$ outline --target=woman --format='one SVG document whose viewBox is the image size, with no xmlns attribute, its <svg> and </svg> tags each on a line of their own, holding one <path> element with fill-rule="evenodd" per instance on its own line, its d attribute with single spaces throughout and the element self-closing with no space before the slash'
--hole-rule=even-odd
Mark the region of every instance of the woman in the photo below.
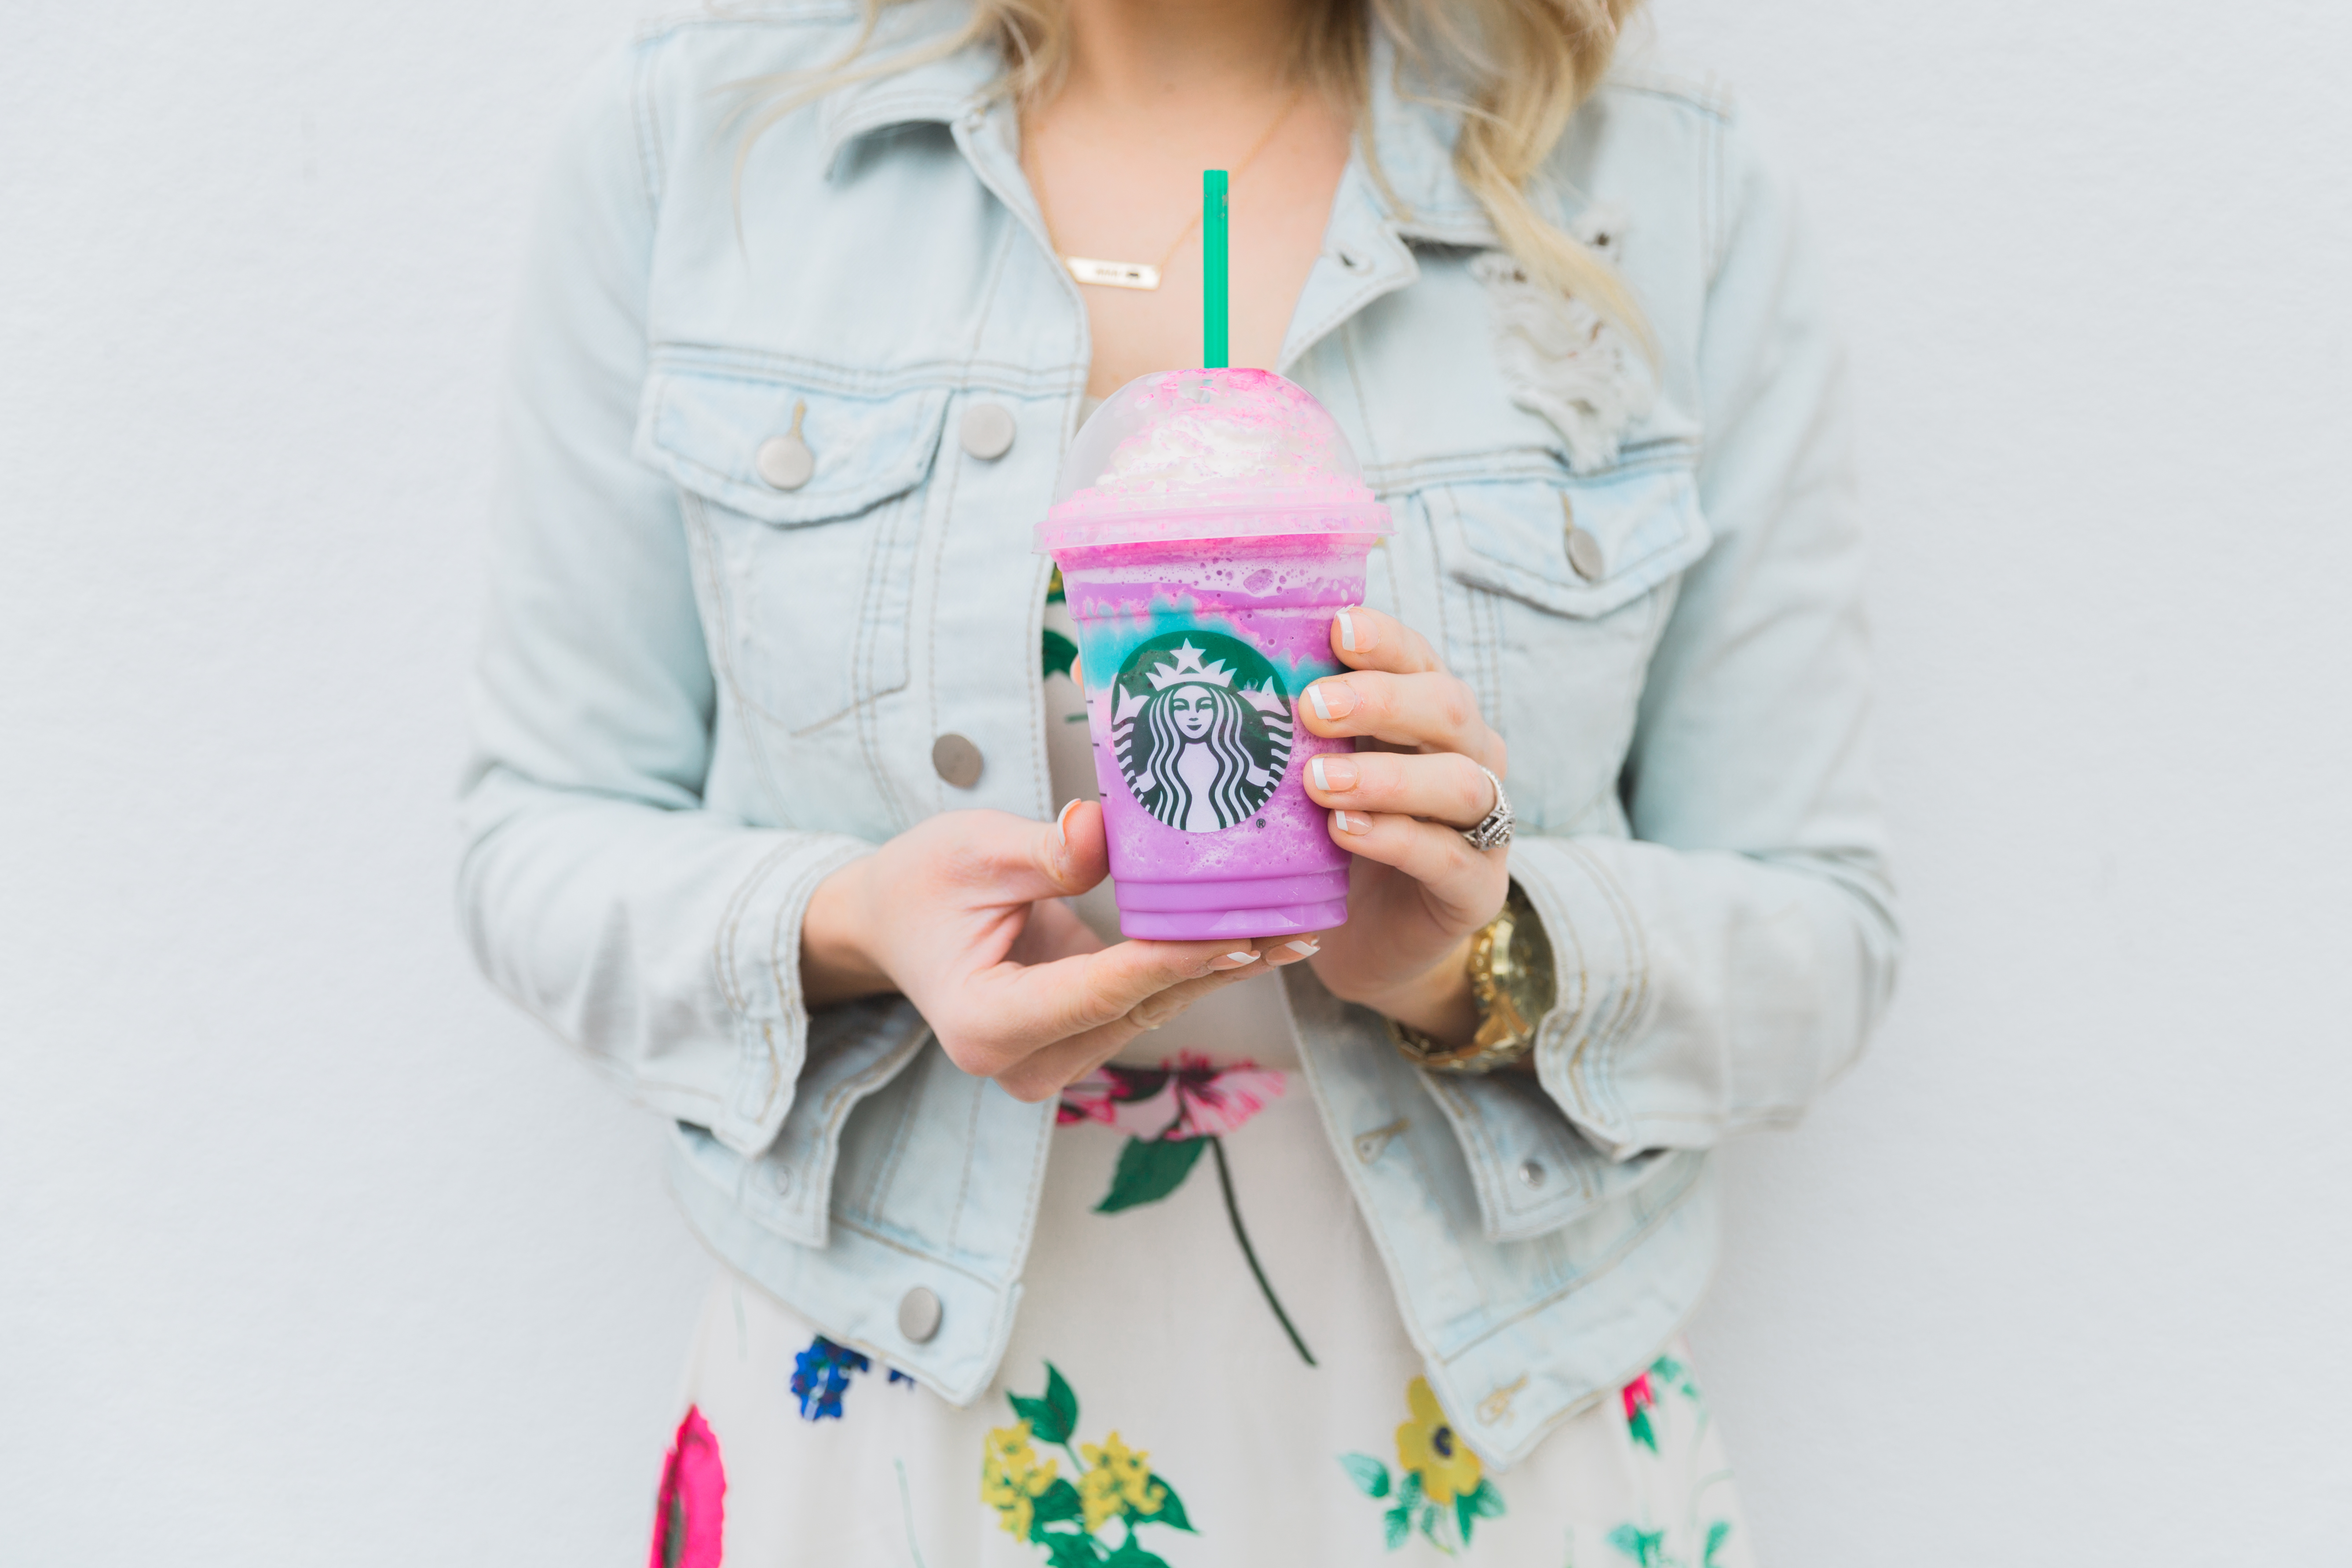
<svg viewBox="0 0 2352 1568">
<path fill-rule="evenodd" d="M 599 74 L 567 131 L 522 305 L 462 879 L 470 933 L 487 972 L 676 1126 L 675 1189 L 723 1268 L 694 1350 L 655 1523 L 656 1562 L 1183 1563 L 1349 1561 L 1453 1552 L 1506 1563 L 1749 1561 L 1723 1456 L 1677 1341 L 1715 1257 L 1709 1150 L 1737 1129 L 1789 1122 L 1858 1053 L 1890 989 L 1897 942 L 1861 738 L 1867 675 L 1839 361 L 1788 199 L 1717 93 L 1608 65 L 1629 2 L 1519 0 L 927 0 L 867 15 L 810 0 L 657 27 Z M 1199 170 L 1233 169 L 1234 363 L 1281 369 L 1332 410 L 1400 526 L 1329 637 L 1343 675 L 1316 682 L 1283 718 L 1355 742 L 1303 780 L 1355 860 L 1347 924 L 1314 937 L 1223 943 L 1121 942 L 1104 917 L 1105 837 L 1057 583 L 1026 542 L 1089 402 L 1141 373 L 1197 359 Z M 1217 684 L 1173 668 L 1155 776 L 1222 820 Z"/>
</svg>

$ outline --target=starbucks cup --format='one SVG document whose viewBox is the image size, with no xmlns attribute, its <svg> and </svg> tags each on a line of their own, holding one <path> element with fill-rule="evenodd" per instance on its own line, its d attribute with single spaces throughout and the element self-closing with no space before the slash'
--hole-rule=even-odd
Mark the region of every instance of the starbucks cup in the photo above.
<svg viewBox="0 0 2352 1568">
<path fill-rule="evenodd" d="M 1276 935 L 1343 924 L 1349 861 L 1300 783 L 1310 757 L 1353 745 L 1316 737 L 1297 726 L 1295 707 L 1307 683 L 1339 670 L 1328 640 L 1333 613 L 1362 599 L 1368 550 L 1392 528 L 1330 416 L 1305 390 L 1271 372 L 1207 368 L 1146 374 L 1112 395 L 1076 435 L 1035 545 L 1058 564 L 1074 623 L 1120 927 L 1128 937 L 1184 940 Z"/>
</svg>

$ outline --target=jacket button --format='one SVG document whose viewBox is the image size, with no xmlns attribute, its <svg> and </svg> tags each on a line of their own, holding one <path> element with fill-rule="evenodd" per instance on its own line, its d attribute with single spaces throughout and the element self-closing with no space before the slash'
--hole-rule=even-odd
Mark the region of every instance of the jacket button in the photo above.
<svg viewBox="0 0 2352 1568">
<path fill-rule="evenodd" d="M 1016 433 L 1016 423 L 1011 412 L 1002 405 L 981 403 L 967 407 L 960 422 L 959 437 L 963 449 L 976 459 L 992 460 L 1001 458 L 1013 446 Z"/>
<path fill-rule="evenodd" d="M 936 1294 L 928 1288 L 919 1286 L 908 1290 L 898 1308 L 898 1324 L 902 1336 L 910 1342 L 919 1344 L 928 1342 L 936 1335 L 943 1316 L 942 1305 Z"/>
<path fill-rule="evenodd" d="M 940 779 L 959 789 L 970 789 L 978 783 L 983 769 L 982 754 L 975 743 L 960 734 L 949 733 L 939 737 L 932 747 L 931 761 Z"/>
<path fill-rule="evenodd" d="M 1606 566 L 1604 553 L 1598 541 L 1591 533 L 1571 523 L 1566 531 L 1566 552 L 1570 564 L 1579 576 L 1587 581 L 1596 581 L 1605 574 Z"/>
<path fill-rule="evenodd" d="M 761 479 L 772 488 L 781 490 L 793 490 L 805 484 L 813 474 L 814 457 L 805 441 L 795 433 L 772 437 L 761 444 L 755 454 L 755 468 Z"/>
<path fill-rule="evenodd" d="M 1541 1189 L 1547 1179 L 1547 1172 L 1542 1163 L 1531 1158 L 1521 1163 L 1517 1169 L 1517 1179 L 1524 1186 L 1532 1191 Z"/>
</svg>

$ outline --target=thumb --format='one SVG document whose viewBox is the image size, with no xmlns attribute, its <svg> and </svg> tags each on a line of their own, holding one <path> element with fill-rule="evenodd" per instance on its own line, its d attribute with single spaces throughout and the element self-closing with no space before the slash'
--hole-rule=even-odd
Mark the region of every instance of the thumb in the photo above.
<svg viewBox="0 0 2352 1568">
<path fill-rule="evenodd" d="M 1022 903 L 1079 894 L 1099 883 L 1108 873 L 1108 846 L 1101 808 L 1094 803 L 1071 801 L 1052 822 L 1041 824 L 997 813 L 964 813 L 947 862 L 961 868 L 982 901 L 991 905 Z"/>
<path fill-rule="evenodd" d="M 1108 874 L 1107 826 L 1102 809 L 1097 803 L 1074 799 L 1066 804 L 1037 841 L 1041 869 L 1061 896 L 1075 896 L 1099 884 Z"/>
</svg>

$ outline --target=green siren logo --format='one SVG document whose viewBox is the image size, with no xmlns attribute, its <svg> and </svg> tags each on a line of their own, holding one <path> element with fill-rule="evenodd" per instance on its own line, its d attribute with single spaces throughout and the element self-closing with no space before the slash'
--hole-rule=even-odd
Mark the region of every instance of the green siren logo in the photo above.
<svg viewBox="0 0 2352 1568">
<path fill-rule="evenodd" d="M 1261 811 L 1284 775 L 1294 743 L 1293 719 L 1286 689 L 1271 664 L 1255 649 L 1231 637 L 1195 629 L 1161 635 L 1141 644 L 1122 666 L 1114 686 L 1111 736 L 1118 769 L 1138 803 L 1157 820 L 1185 832 L 1214 832 L 1242 824 Z"/>
</svg>

